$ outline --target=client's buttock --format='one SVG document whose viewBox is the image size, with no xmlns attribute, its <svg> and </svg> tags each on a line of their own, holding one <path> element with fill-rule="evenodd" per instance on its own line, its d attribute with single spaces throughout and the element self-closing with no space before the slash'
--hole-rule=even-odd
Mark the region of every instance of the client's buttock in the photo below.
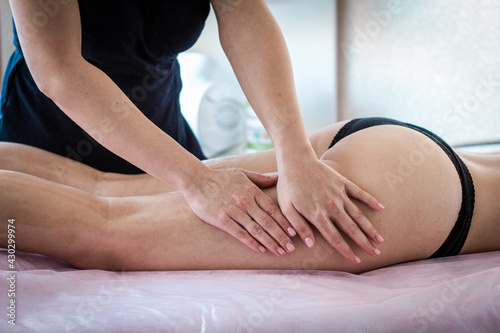
<svg viewBox="0 0 500 333">
<path fill-rule="evenodd" d="M 321 157 L 325 162 L 351 181 L 359 186 L 379 200 L 387 208 L 382 212 L 374 212 L 360 202 L 356 202 L 386 240 L 379 247 L 383 255 L 369 260 L 377 267 L 388 265 L 399 262 L 430 258 L 438 249 L 443 252 L 442 247 L 457 222 L 462 202 L 462 190 L 461 181 L 456 168 L 449 156 L 435 141 L 417 130 L 397 125 L 377 125 L 343 135 L 341 128 L 333 146 Z M 449 254 L 445 251 L 440 256 Z"/>
</svg>

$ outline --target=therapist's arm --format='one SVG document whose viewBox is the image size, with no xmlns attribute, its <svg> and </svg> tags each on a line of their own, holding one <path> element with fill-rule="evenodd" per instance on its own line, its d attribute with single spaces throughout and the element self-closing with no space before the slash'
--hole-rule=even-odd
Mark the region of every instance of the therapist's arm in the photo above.
<svg viewBox="0 0 500 333">
<path fill-rule="evenodd" d="M 76 0 L 59 3 L 59 11 L 45 22 L 37 21 L 37 16 L 42 10 L 38 1 L 26 0 L 11 0 L 10 2 L 20 41 L 27 64 L 39 89 L 57 104 L 60 109 L 106 148 L 150 174 L 182 192 L 197 215 L 204 220 L 226 231 L 254 250 L 263 252 L 262 244 L 278 256 L 281 248 L 286 248 L 291 241 L 285 231 L 291 226 L 274 203 L 255 185 L 266 186 L 274 185 L 277 179 L 237 169 L 223 170 L 210 169 L 147 119 L 106 74 L 85 60 L 81 54 L 81 29 L 79 8 Z"/>
<path fill-rule="evenodd" d="M 371 242 L 380 243 L 382 238 L 356 205 L 351 201 L 350 197 L 359 199 L 374 209 L 383 209 L 374 198 L 318 160 L 309 142 L 303 122 L 295 89 L 291 64 L 287 48 L 281 32 L 264 0 L 211 0 L 217 17 L 221 44 L 249 101 L 266 128 L 275 147 L 279 173 L 278 190 L 278 199 L 282 211 L 308 246 L 314 246 L 313 233 L 306 220 L 314 224 L 326 239 L 342 254 L 353 262 L 357 262 L 358 258 L 338 231 L 343 231 L 367 252 L 373 255 L 377 252 Z M 314 62 L 314 50 L 311 50 L 311 61 Z"/>
</svg>

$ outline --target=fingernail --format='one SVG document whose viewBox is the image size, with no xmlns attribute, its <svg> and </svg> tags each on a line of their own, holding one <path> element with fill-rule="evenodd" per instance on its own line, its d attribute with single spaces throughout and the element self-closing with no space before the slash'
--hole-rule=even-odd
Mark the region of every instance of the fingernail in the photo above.
<svg viewBox="0 0 500 333">
<path fill-rule="evenodd" d="M 285 250 L 283 248 L 279 247 L 277 250 L 277 252 L 281 255 L 282 255 L 286 254 Z"/>
<path fill-rule="evenodd" d="M 378 256 L 379 254 L 380 256 L 380 252 L 381 253 L 379 249 L 375 248 L 374 247 L 373 252 L 374 254 Z"/>
<path fill-rule="evenodd" d="M 266 250 L 263 246 L 259 246 L 259 250 L 263 253 L 267 251 Z"/>
<path fill-rule="evenodd" d="M 386 208 L 380 203 L 378 204 L 379 208 L 384 209 Z"/>
<path fill-rule="evenodd" d="M 296 233 L 294 229 L 290 227 L 287 229 L 287 230 L 290 236 L 292 236 L 292 237 L 296 235 Z"/>
<path fill-rule="evenodd" d="M 306 239 L 304 240 L 306 244 L 309 248 L 313 247 L 314 243 L 312 239 L 310 237 L 306 237 L 308 238 L 304 238 Z"/>
<path fill-rule="evenodd" d="M 358 264 L 362 261 L 361 260 L 358 256 L 354 256 L 354 259 L 357 264 Z"/>
<path fill-rule="evenodd" d="M 381 243 L 385 240 L 384 239 L 381 235 L 377 235 L 376 238 L 379 243 Z"/>
<path fill-rule="evenodd" d="M 286 246 L 287 250 L 290 252 L 294 251 L 295 249 L 294 245 L 290 242 L 288 242 Z"/>
</svg>

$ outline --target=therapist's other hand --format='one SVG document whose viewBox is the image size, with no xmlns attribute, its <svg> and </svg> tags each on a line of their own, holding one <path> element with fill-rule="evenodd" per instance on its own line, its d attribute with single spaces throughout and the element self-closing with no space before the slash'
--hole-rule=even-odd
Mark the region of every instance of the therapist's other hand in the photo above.
<svg viewBox="0 0 500 333">
<path fill-rule="evenodd" d="M 284 231 L 292 227 L 279 208 L 259 187 L 263 188 L 275 185 L 278 179 L 278 175 L 264 175 L 240 169 L 224 169 L 216 170 L 207 168 L 206 172 L 197 176 L 192 185 L 183 193 L 190 206 L 198 217 L 210 224 L 215 226 L 227 232 L 256 252 L 265 252 L 266 248 L 278 256 L 294 250 L 293 244 L 290 238 Z"/>
<path fill-rule="evenodd" d="M 342 255 L 354 263 L 360 263 L 359 258 L 339 232 L 341 230 L 366 252 L 373 256 L 380 254 L 379 250 L 373 245 L 369 239 L 378 244 L 384 241 L 372 224 L 357 206 L 352 202 L 350 197 L 355 198 L 366 204 L 373 209 L 382 210 L 383 208 L 376 199 L 342 176 L 331 167 L 316 158 L 291 164 L 281 172 L 277 187 L 278 199 L 282 211 L 308 247 L 312 247 L 315 242 L 313 233 L 307 221 L 313 224 L 331 245 Z"/>
</svg>

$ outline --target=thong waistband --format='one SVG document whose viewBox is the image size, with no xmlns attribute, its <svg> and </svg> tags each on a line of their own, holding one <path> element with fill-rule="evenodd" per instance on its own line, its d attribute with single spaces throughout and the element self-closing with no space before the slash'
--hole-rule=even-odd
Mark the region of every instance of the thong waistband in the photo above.
<svg viewBox="0 0 500 333">
<path fill-rule="evenodd" d="M 467 238 L 471 223 L 475 201 L 475 193 L 473 181 L 470 173 L 465 164 L 461 159 L 445 141 L 435 134 L 421 127 L 391 119 L 376 117 L 371 118 L 360 118 L 354 119 L 344 125 L 339 131 L 333 140 L 329 147 L 330 148 L 345 137 L 363 129 L 375 126 L 384 125 L 396 125 L 406 127 L 422 133 L 435 142 L 447 155 L 455 166 L 460 179 L 462 190 L 462 200 L 461 207 L 458 218 L 448 237 L 436 252 L 429 257 L 434 258 L 457 255 L 461 250 Z"/>
</svg>

